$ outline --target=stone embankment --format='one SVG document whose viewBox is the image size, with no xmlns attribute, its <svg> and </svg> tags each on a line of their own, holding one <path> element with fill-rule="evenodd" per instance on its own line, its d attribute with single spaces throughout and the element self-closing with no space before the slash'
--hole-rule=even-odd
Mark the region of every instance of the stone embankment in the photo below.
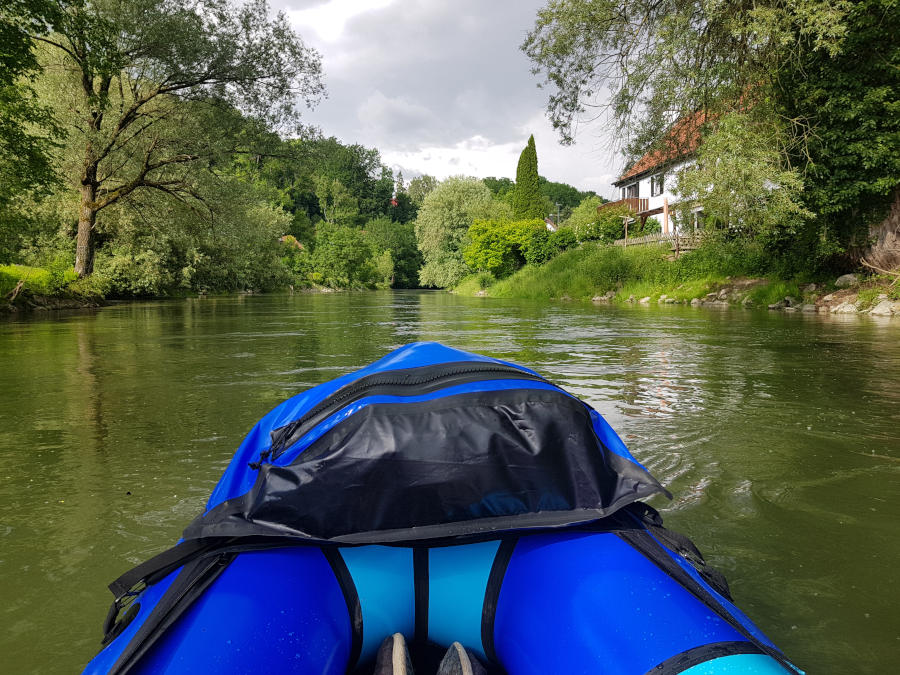
<svg viewBox="0 0 900 675">
<path fill-rule="evenodd" d="M 826 292 L 826 288 L 813 283 L 801 287 L 798 296 L 788 295 L 774 303 L 765 305 L 769 310 L 789 312 L 847 314 L 865 314 L 884 317 L 900 316 L 900 301 L 891 299 L 888 287 L 872 287 L 862 288 L 856 275 L 849 274 L 838 278 L 833 285 L 837 290 Z M 754 289 L 766 286 L 771 282 L 764 279 L 736 279 L 703 296 L 687 299 L 680 299 L 666 295 L 638 297 L 631 295 L 625 298 L 613 291 L 592 298 L 594 303 L 610 303 L 616 300 L 645 305 L 656 304 L 688 304 L 695 307 L 726 308 L 730 307 L 763 308 L 754 298 Z"/>
<path fill-rule="evenodd" d="M 900 301 L 892 300 L 887 292 L 879 292 L 881 288 L 869 289 L 860 288 L 858 277 L 852 273 L 838 278 L 835 282 L 836 291 L 820 295 L 815 295 L 817 289 L 816 284 L 810 284 L 800 289 L 808 299 L 811 295 L 812 302 L 803 302 L 789 296 L 773 304 L 768 305 L 768 309 L 789 312 L 801 311 L 840 314 L 864 314 L 887 317 L 896 316 L 900 317 Z"/>
</svg>

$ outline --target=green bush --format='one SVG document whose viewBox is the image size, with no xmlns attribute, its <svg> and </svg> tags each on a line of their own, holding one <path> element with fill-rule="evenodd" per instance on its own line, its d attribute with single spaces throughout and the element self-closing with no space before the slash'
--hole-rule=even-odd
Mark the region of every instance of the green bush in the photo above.
<svg viewBox="0 0 900 675">
<path fill-rule="evenodd" d="M 641 235 L 655 234 L 661 232 L 661 225 L 658 219 L 654 217 L 649 217 L 644 223 L 640 230 Z"/>
<path fill-rule="evenodd" d="M 701 247 L 682 255 L 677 262 L 680 278 L 687 279 L 711 275 L 734 276 L 763 276 L 772 272 L 771 259 L 763 245 L 756 240 L 744 237 L 729 238 L 726 233 L 719 231 L 709 231 L 704 233 Z"/>
<path fill-rule="evenodd" d="M 24 281 L 23 289 L 39 295 L 53 295 L 58 293 L 76 278 L 74 272 L 65 260 L 59 260 L 51 265 L 49 269 L 45 268 L 17 264 L 0 266 L 0 297 L 8 294 L 15 288 L 19 281 Z"/>
<path fill-rule="evenodd" d="M 575 234 L 580 241 L 598 241 L 609 243 L 624 237 L 625 219 L 630 213 L 629 209 L 623 205 L 611 206 L 595 212 L 594 219 L 590 222 L 583 222 L 575 226 Z M 635 234 L 630 231 L 631 236 Z"/>
<path fill-rule="evenodd" d="M 335 288 L 359 288 L 371 286 L 377 281 L 372 251 L 362 231 L 354 227 L 331 224 L 322 221 L 317 226 L 314 251 L 311 256 L 311 266 L 313 271 L 310 277 L 313 281 Z"/>
<path fill-rule="evenodd" d="M 544 222 L 538 219 L 518 221 L 476 219 L 470 227 L 468 234 L 471 242 L 464 252 L 464 259 L 467 265 L 474 270 L 488 272 L 498 278 L 507 276 L 526 264 L 541 264 L 553 256 L 556 252 L 550 243 L 550 235 Z"/>
<path fill-rule="evenodd" d="M 559 228 L 558 230 L 550 235 L 550 245 L 554 251 L 553 256 L 576 246 L 578 242 L 573 228 L 564 226 Z"/>
</svg>

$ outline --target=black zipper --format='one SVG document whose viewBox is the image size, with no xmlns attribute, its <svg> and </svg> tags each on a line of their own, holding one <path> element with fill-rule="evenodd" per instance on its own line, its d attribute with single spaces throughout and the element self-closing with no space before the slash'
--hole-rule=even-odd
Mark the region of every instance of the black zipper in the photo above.
<svg viewBox="0 0 900 675">
<path fill-rule="evenodd" d="M 265 461 L 270 456 L 274 460 L 316 425 L 338 410 L 366 396 L 373 395 L 411 395 L 409 388 L 414 387 L 420 389 L 416 393 L 422 394 L 460 384 L 491 379 L 520 379 L 548 383 L 544 378 L 511 366 L 487 362 L 457 362 L 449 364 L 444 364 L 376 373 L 359 379 L 341 388 L 323 400 L 300 418 L 272 431 L 270 449 L 262 453 L 260 462 Z M 252 463 L 251 468 L 259 468 L 259 463 Z"/>
</svg>

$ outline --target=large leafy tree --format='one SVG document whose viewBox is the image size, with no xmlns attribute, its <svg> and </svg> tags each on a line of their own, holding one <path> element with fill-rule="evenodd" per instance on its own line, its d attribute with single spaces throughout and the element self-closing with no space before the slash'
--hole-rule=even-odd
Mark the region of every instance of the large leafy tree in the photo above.
<svg viewBox="0 0 900 675">
<path fill-rule="evenodd" d="M 393 172 L 382 164 L 380 153 L 377 149 L 364 147 L 358 144 L 344 145 L 335 137 L 316 140 L 309 144 L 312 158 L 316 164 L 312 169 L 316 175 L 329 181 L 337 180 L 357 201 L 360 220 L 389 214 L 390 203 L 394 190 Z"/>
<path fill-rule="evenodd" d="M 424 265 L 419 272 L 419 278 L 422 285 L 446 288 L 455 286 L 469 271 L 463 257 L 463 252 L 469 244 L 468 228 L 476 218 L 509 217 L 510 211 L 505 205 L 494 202 L 488 189 L 481 181 L 473 178 L 453 177 L 442 182 L 424 198 L 415 223 L 415 230 L 418 246 L 424 258 Z"/>
<path fill-rule="evenodd" d="M 79 192 L 75 271 L 81 277 L 93 272 L 98 213 L 143 191 L 154 191 L 162 198 L 194 203 L 193 208 L 203 210 L 202 196 L 195 189 L 196 172 L 247 146 L 248 119 L 256 120 L 260 128 L 297 125 L 300 102 L 313 103 L 324 93 L 319 54 L 305 46 L 282 15 L 271 16 L 265 0 L 249 0 L 239 5 L 227 0 L 172 0 L 162 3 L 151 0 L 59 0 L 52 34 L 34 33 L 33 38 L 49 46 L 60 67 L 69 69 L 75 77 L 70 109 L 80 157 L 75 178 Z M 202 133 L 203 126 L 195 124 L 190 128 L 201 133 L 184 133 L 180 125 L 188 119 L 210 122 L 208 133 Z"/>
<path fill-rule="evenodd" d="M 778 113 L 786 119 L 804 121 L 811 129 L 806 142 L 792 151 L 792 162 L 806 166 L 806 202 L 819 216 L 826 236 L 835 235 L 838 241 L 857 243 L 866 233 L 866 225 L 878 219 L 900 183 L 900 43 L 895 37 L 900 34 L 900 9 L 894 0 L 865 0 L 853 4 L 847 15 L 847 31 L 839 53 L 834 54 L 821 50 L 807 50 L 798 58 L 798 67 L 784 69 L 777 73 L 774 85 Z"/>
<path fill-rule="evenodd" d="M 679 218 L 689 223 L 691 207 L 698 202 L 703 202 L 705 218 L 739 233 L 755 236 L 771 241 L 795 235 L 804 221 L 813 215 L 799 203 L 803 185 L 799 172 L 785 168 L 772 148 L 777 146 L 778 139 L 770 135 L 771 125 L 760 124 L 751 114 L 731 113 L 720 120 L 714 133 L 709 136 L 697 151 L 695 161 L 682 171 L 678 181 L 679 203 Z"/>
<path fill-rule="evenodd" d="M 419 286 L 418 271 L 422 264 L 422 256 L 417 246 L 415 231 L 413 223 L 401 223 L 393 221 L 384 216 L 368 222 L 365 226 L 365 235 L 372 249 L 376 256 L 387 254 L 392 264 L 390 285 L 395 288 L 415 288 Z"/>
<path fill-rule="evenodd" d="M 564 143 L 572 143 L 579 119 L 605 115 L 628 157 L 634 158 L 655 147 L 675 155 L 687 148 L 692 134 L 672 134 L 674 120 L 692 120 L 708 143 L 725 151 L 736 148 L 772 173 L 767 181 L 742 176 L 739 165 L 723 166 L 718 179 L 731 168 L 729 190 L 743 185 L 744 215 L 770 236 L 774 231 L 760 220 L 759 204 L 780 205 L 783 213 L 807 215 L 804 223 L 786 229 L 791 241 L 782 240 L 796 257 L 835 250 L 834 245 L 846 246 L 877 215 L 871 206 L 881 207 L 900 180 L 897 161 L 899 53 L 893 35 L 898 31 L 898 8 L 893 0 L 799 0 L 787 4 L 778 0 L 742 0 L 726 3 L 701 0 L 633 0 L 549 0 L 522 46 L 549 89 L 548 112 Z M 719 217 L 725 209 L 700 185 L 726 156 L 711 157 L 709 149 L 692 184 L 684 184 L 685 192 L 695 191 Z M 764 138 L 765 145 L 750 147 Z"/>
<path fill-rule="evenodd" d="M 551 181 L 540 175 L 539 184 L 541 193 L 549 202 L 550 206 L 554 207 L 559 209 L 560 218 L 564 219 L 587 197 L 596 195 L 595 191 L 581 191 L 571 185 L 564 183 Z"/>
<path fill-rule="evenodd" d="M 40 193 L 53 183 L 56 178 L 52 158 L 53 141 L 60 131 L 46 106 L 40 104 L 32 87 L 33 79 L 39 72 L 39 65 L 33 49 L 32 35 L 46 32 L 56 13 L 56 5 L 49 0 L 11 0 L 0 5 L 0 259 L 7 257 L 17 247 L 18 237 L 16 218 L 12 212 L 10 203 L 15 197 L 31 193 Z"/>
<path fill-rule="evenodd" d="M 411 180 L 408 187 L 408 193 L 413 203 L 418 207 L 422 204 L 426 196 L 436 188 L 438 184 L 438 180 L 433 176 L 425 174 Z"/>
<path fill-rule="evenodd" d="M 848 30 L 846 19 L 852 4 L 849 0 L 799 0 L 789 3 L 778 0 L 740 0 L 736 2 L 709 2 L 705 0 L 551 0 L 538 12 L 536 23 L 521 47 L 533 62 L 535 74 L 542 74 L 549 92 L 547 110 L 564 143 L 573 143 L 577 123 L 586 115 L 593 117 L 606 113 L 619 139 L 635 154 L 642 154 L 649 144 L 660 141 L 673 119 L 702 110 L 711 118 L 718 112 L 743 107 L 762 95 L 774 72 L 794 64 L 811 50 L 833 55 L 839 53 Z"/>
<path fill-rule="evenodd" d="M 533 134 L 520 155 L 517 167 L 515 188 L 513 194 L 513 209 L 516 218 L 521 219 L 542 218 L 546 216 L 548 203 L 541 193 L 538 171 L 538 163 Z"/>
</svg>

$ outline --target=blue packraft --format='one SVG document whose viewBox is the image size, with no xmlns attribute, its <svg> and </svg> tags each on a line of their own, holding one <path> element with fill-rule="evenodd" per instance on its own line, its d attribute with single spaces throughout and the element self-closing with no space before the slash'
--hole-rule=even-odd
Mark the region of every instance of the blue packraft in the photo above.
<svg viewBox="0 0 900 675">
<path fill-rule="evenodd" d="M 666 491 L 633 456 L 597 411 L 527 368 L 429 342 L 404 346 L 365 368 L 293 396 L 261 419 L 246 438 L 210 496 L 205 512 L 188 525 L 179 544 L 123 575 L 110 586 L 116 598 L 105 624 L 103 647 L 85 673 L 293 672 L 322 673 L 366 672 L 382 639 L 395 632 L 406 634 L 414 651 L 458 641 L 482 657 L 498 673 L 690 673 L 694 675 L 801 672 L 732 604 L 727 584 L 687 538 L 664 529 L 659 514 L 640 500 Z"/>
</svg>

